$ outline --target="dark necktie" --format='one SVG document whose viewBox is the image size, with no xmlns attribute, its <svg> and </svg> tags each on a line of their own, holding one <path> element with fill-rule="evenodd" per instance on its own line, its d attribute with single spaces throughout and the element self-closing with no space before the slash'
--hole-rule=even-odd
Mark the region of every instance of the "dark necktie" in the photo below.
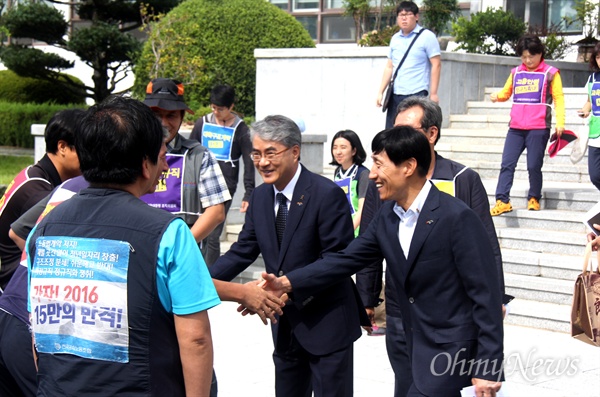
<svg viewBox="0 0 600 397">
<path fill-rule="evenodd" d="M 280 246 L 282 241 L 285 229 L 288 214 L 287 201 L 286 197 L 281 193 L 277 193 L 277 200 L 279 204 L 278 210 L 276 218 L 276 229 L 278 241 Z"/>
</svg>

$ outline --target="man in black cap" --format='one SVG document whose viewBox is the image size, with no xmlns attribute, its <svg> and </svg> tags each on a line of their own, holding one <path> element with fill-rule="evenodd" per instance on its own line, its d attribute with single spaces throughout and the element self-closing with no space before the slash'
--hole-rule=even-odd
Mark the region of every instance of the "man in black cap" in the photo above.
<svg viewBox="0 0 600 397">
<path fill-rule="evenodd" d="M 186 112 L 194 114 L 184 101 L 184 85 L 177 81 L 164 78 L 153 79 L 147 86 L 145 102 L 161 120 L 163 127 L 168 130 L 167 145 L 169 169 L 154 193 L 141 198 L 151 205 L 166 210 L 183 218 L 190 228 L 198 244 L 209 235 L 211 231 L 225 219 L 224 203 L 232 199 L 220 168 L 213 154 L 198 142 L 184 138 L 178 132 Z"/>
<path fill-rule="evenodd" d="M 199 245 L 225 218 L 224 202 L 232 199 L 219 165 L 214 155 L 197 141 L 186 139 L 178 133 L 184 117 L 184 112 L 194 113 L 184 102 L 184 87 L 179 81 L 163 78 L 153 79 L 147 86 L 144 103 L 161 119 L 163 127 L 169 131 L 166 140 L 168 169 L 154 193 L 140 197 L 150 205 L 167 210 L 183 218 L 190 228 Z M 255 282 L 244 284 L 231 283 L 217 280 L 213 280 L 220 298 L 225 301 L 234 301 L 240 303 L 253 313 L 257 313 L 263 322 L 267 325 L 267 318 L 276 323 L 275 314 L 281 314 L 281 300 L 257 286 Z M 217 396 L 217 383 L 214 372 L 210 397 Z M 206 247 L 200 247 L 204 257 Z"/>
</svg>

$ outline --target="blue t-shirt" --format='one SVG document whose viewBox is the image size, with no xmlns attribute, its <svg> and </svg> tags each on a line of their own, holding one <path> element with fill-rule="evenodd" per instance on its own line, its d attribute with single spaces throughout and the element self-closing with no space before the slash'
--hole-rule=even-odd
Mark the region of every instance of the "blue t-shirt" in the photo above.
<svg viewBox="0 0 600 397">
<path fill-rule="evenodd" d="M 191 232 L 184 221 L 177 217 L 167 228 L 160 242 L 157 261 L 157 286 L 160 300 L 164 308 L 169 312 L 179 315 L 191 314 L 205 310 L 218 305 L 220 301 L 207 267 L 196 242 Z"/>
<path fill-rule="evenodd" d="M 399 95 L 405 95 L 414 94 L 423 90 L 429 90 L 431 69 L 430 58 L 437 56 L 441 54 L 439 43 L 434 33 L 428 30 L 421 33 L 410 50 L 394 82 L 394 94 Z M 417 24 L 414 30 L 405 36 L 401 30 L 393 36 L 390 42 L 390 49 L 388 58 L 392 60 L 394 73 L 414 37 L 423 27 Z"/>
</svg>

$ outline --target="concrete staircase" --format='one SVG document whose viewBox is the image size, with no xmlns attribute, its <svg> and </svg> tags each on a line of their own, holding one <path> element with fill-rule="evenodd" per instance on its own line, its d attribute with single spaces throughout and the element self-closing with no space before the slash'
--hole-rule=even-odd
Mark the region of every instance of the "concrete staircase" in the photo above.
<svg viewBox="0 0 600 397">
<path fill-rule="evenodd" d="M 587 166 L 587 155 L 578 164 L 572 164 L 569 157 L 571 149 L 567 147 L 551 160 L 546 154 L 543 170 L 544 178 L 543 196 L 541 201 L 542 211 L 526 211 L 528 184 L 525 152 L 520 158 L 511 195 L 514 211 L 493 218 L 503 254 L 506 291 L 517 298 L 510 304 L 511 313 L 505 321 L 509 323 L 566 332 L 570 331 L 570 307 L 575 278 L 581 272 L 586 230 L 582 222 L 584 213 L 600 200 L 600 193 L 589 181 Z M 437 149 L 440 154 L 469 166 L 481 174 L 491 205 L 496 201 L 494 195 L 509 118 L 511 103 L 491 103 L 488 95 L 498 89 L 488 88 L 483 102 L 469 102 L 467 115 L 450 115 L 450 128 L 443 129 Z M 565 88 L 566 128 L 579 134 L 588 130 L 576 113 L 587 99 L 583 88 Z"/>
<path fill-rule="evenodd" d="M 586 230 L 582 222 L 584 213 L 600 200 L 600 193 L 589 181 L 587 169 L 587 155 L 577 164 L 571 164 L 569 146 L 552 159 L 546 156 L 543 169 L 544 177 L 543 197 L 541 201 L 542 211 L 526 211 L 528 184 L 525 152 L 520 158 L 511 195 L 514 211 L 494 218 L 503 255 L 506 292 L 517 297 L 510 305 L 510 314 L 505 321 L 511 324 L 523 325 L 563 332 L 570 332 L 570 307 L 575 278 L 581 272 Z M 441 155 L 469 166 L 480 174 L 487 191 L 491 206 L 495 201 L 494 195 L 509 118 L 511 103 L 490 103 L 489 94 L 499 89 L 491 88 L 485 90 L 484 102 L 468 102 L 468 113 L 464 115 L 450 115 L 450 127 L 442 129 L 440 141 L 435 148 Z M 576 114 L 586 100 L 586 94 L 582 88 L 564 88 L 567 118 L 566 127 L 578 134 L 584 123 Z M 257 279 L 264 268 L 264 264 L 261 257 L 237 278 L 239 282 Z M 241 230 L 242 225 L 229 223 L 225 229 L 226 236 L 221 246 L 222 252 L 226 252 Z M 325 168 L 324 175 L 329 177 L 333 174 L 332 168 Z"/>
</svg>

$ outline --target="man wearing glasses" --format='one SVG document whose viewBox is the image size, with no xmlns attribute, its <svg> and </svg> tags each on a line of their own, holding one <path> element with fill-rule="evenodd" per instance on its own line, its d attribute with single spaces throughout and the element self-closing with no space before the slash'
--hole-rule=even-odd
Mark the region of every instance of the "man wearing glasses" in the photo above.
<svg viewBox="0 0 600 397">
<path fill-rule="evenodd" d="M 251 196 L 243 228 L 236 243 L 208 269 L 214 279 L 230 281 L 252 264 L 261 252 L 265 263 L 266 271 L 280 276 L 344 248 L 353 238 L 353 228 L 347 201 L 342 190 L 333 182 L 308 170 L 300 164 L 301 134 L 297 125 L 286 116 L 270 116 L 251 125 L 252 158 L 265 183 L 257 187 Z M 360 325 L 370 325 L 352 279 L 348 277 L 317 294 L 301 301 L 293 300 L 282 309 L 284 314 L 272 328 L 275 349 L 273 355 L 276 373 L 276 396 L 281 397 L 310 397 L 314 391 L 314 397 L 353 396 L 353 343 L 361 334 Z"/>
<path fill-rule="evenodd" d="M 381 108 L 384 92 L 404 56 L 408 52 L 394 81 L 393 89 L 386 115 L 386 129 L 393 127 L 398 105 L 406 98 L 414 95 L 423 96 L 429 96 L 434 102 L 439 102 L 438 90 L 441 68 L 441 60 L 439 43 L 434 33 L 428 30 L 421 32 L 424 28 L 418 24 L 419 18 L 419 8 L 413 1 L 402 1 L 397 8 L 397 21 L 400 31 L 393 36 L 390 42 L 390 50 L 377 96 L 376 105 Z M 414 44 L 408 49 L 414 39 Z"/>
</svg>

